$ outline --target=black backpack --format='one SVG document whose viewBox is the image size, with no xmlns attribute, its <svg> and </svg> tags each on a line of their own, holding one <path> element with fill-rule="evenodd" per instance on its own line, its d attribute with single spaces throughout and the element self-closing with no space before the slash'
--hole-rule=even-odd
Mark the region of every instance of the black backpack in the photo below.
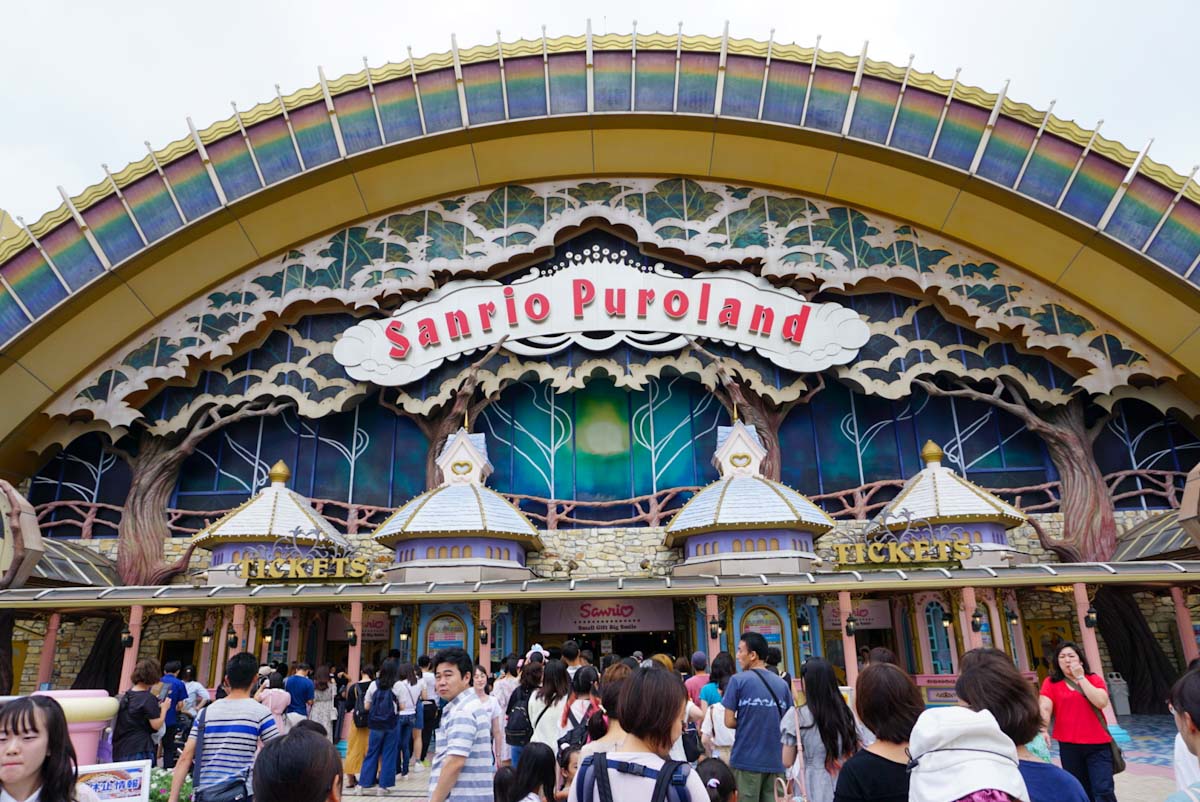
<svg viewBox="0 0 1200 802">
<path fill-rule="evenodd" d="M 368 726 L 370 730 L 385 731 L 391 731 L 397 726 L 398 720 L 397 704 L 395 695 L 391 689 L 377 688 L 371 702 L 371 707 L 368 713 Z"/>
<path fill-rule="evenodd" d="M 366 693 L 369 687 L 369 683 L 362 682 L 352 686 L 351 691 L 353 692 L 354 700 L 352 716 L 354 726 L 361 729 L 369 727 L 369 714 L 365 706 L 365 699 Z"/>
<path fill-rule="evenodd" d="M 587 742 L 588 734 L 586 716 L 583 722 L 577 721 L 573 713 L 568 710 L 569 727 L 565 734 L 558 738 L 557 745 L 557 750 L 560 755 L 566 749 L 572 748 L 579 749 Z"/>
<path fill-rule="evenodd" d="M 523 688 L 518 688 L 513 693 L 506 708 L 507 718 L 505 729 L 505 739 L 508 744 L 514 746 L 524 746 L 528 744 L 533 734 L 534 726 L 529 717 L 528 708 L 528 702 L 533 693 Z"/>
<path fill-rule="evenodd" d="M 654 779 L 655 783 L 649 802 L 691 802 L 686 786 L 691 767 L 686 763 L 670 760 L 665 761 L 661 769 L 656 770 L 637 764 L 607 759 L 605 753 L 601 752 L 585 757 L 576 776 L 576 799 L 580 802 L 614 802 L 610 781 L 608 774 L 610 769 L 626 774 Z"/>
</svg>

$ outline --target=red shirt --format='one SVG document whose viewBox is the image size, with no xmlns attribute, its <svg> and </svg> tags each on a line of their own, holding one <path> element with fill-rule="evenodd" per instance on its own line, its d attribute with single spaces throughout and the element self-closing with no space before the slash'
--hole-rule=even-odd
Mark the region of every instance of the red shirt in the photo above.
<svg viewBox="0 0 1200 802">
<path fill-rule="evenodd" d="M 700 692 L 704 685 L 709 684 L 710 680 L 708 673 L 697 674 L 687 679 L 684 683 L 690 699 L 697 707 L 701 707 Z"/>
<path fill-rule="evenodd" d="M 1106 725 L 1101 723 L 1103 716 L 1080 691 L 1072 690 L 1066 679 L 1055 683 L 1047 676 L 1039 693 L 1053 701 L 1053 738 L 1064 743 L 1087 744 L 1109 743 L 1111 738 Z M 1086 680 L 1094 687 L 1107 691 L 1103 678 L 1094 674 L 1086 674 Z"/>
</svg>

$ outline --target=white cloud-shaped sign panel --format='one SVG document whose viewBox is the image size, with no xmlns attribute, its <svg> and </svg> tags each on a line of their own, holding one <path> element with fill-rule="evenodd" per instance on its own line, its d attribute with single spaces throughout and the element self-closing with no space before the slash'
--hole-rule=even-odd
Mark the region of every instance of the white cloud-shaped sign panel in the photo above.
<svg viewBox="0 0 1200 802">
<path fill-rule="evenodd" d="M 756 350 L 779 367 L 798 373 L 811 373 L 852 361 L 870 336 L 869 327 L 855 311 L 834 303 L 809 303 L 793 290 L 777 288 L 748 272 L 725 270 L 701 273 L 689 278 L 657 265 L 652 271 L 624 261 L 580 258 L 547 276 L 536 270 L 510 284 L 477 280 L 455 281 L 416 301 L 404 304 L 390 318 L 362 321 L 347 329 L 336 344 L 333 355 L 354 379 L 384 386 L 400 386 L 419 380 L 444 361 L 494 344 L 507 335 L 506 350 L 529 355 L 547 354 L 574 345 L 601 351 L 621 341 L 645 350 L 676 350 L 690 337 L 721 341 Z"/>
</svg>

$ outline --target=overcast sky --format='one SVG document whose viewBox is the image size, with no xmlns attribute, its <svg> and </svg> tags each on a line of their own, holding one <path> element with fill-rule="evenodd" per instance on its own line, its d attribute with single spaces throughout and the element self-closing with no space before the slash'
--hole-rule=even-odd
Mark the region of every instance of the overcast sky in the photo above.
<svg viewBox="0 0 1200 802">
<path fill-rule="evenodd" d="M 494 42 L 497 28 L 506 39 L 538 36 L 543 23 L 549 35 L 582 33 L 590 15 L 596 32 L 628 32 L 635 18 L 640 31 L 674 31 L 681 20 L 686 33 L 718 34 L 728 18 L 732 36 L 765 39 L 773 26 L 777 41 L 809 45 L 822 33 L 822 47 L 857 54 L 867 38 L 871 57 L 903 65 L 912 52 L 916 68 L 949 77 L 962 66 L 961 81 L 995 91 L 1011 78 L 1009 97 L 1042 109 L 1057 98 L 1056 114 L 1090 128 L 1103 117 L 1103 133 L 1137 151 L 1153 136 L 1152 156 L 1185 174 L 1200 157 L 1200 104 L 1193 53 L 1200 25 L 1198 0 L 1099 0 L 856 2 L 659 0 L 655 2 L 481 2 L 474 0 L 403 2 L 210 0 L 206 3 L 60 0 L 6 1 L 0 4 L 0 207 L 32 221 L 60 202 L 55 187 L 60 184 L 73 194 L 102 177 L 101 162 L 115 170 L 145 155 L 144 139 L 159 147 L 186 134 L 185 117 L 191 115 L 199 128 L 229 115 L 231 99 L 243 110 L 274 95 L 275 82 L 286 92 L 316 84 L 319 64 L 330 78 L 360 69 L 364 54 L 373 66 L 404 59 L 407 44 L 419 55 L 448 50 L 450 34 L 456 32 L 460 46 Z"/>
</svg>

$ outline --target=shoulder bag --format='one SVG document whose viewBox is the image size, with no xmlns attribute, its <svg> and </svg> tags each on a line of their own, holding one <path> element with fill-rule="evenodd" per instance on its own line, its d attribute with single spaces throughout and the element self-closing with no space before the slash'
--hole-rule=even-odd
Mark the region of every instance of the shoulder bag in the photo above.
<svg viewBox="0 0 1200 802">
<path fill-rule="evenodd" d="M 210 786 L 195 791 L 193 798 L 194 802 L 252 802 L 253 794 L 249 780 L 250 767 L 247 768 Z M 200 773 L 206 723 L 205 723 L 207 708 L 201 712 L 197 722 L 197 736 L 193 764 L 193 777 L 198 781 Z"/>
<path fill-rule="evenodd" d="M 1126 769 L 1126 762 L 1120 747 L 1109 732 L 1109 744 L 1111 755 L 1114 775 L 1121 773 Z M 1070 679 L 1064 679 L 1070 688 L 1081 694 L 1098 718 L 1099 723 L 1107 734 L 1108 728 L 1106 719 L 1101 709 L 1094 705 L 1078 685 Z"/>
</svg>

